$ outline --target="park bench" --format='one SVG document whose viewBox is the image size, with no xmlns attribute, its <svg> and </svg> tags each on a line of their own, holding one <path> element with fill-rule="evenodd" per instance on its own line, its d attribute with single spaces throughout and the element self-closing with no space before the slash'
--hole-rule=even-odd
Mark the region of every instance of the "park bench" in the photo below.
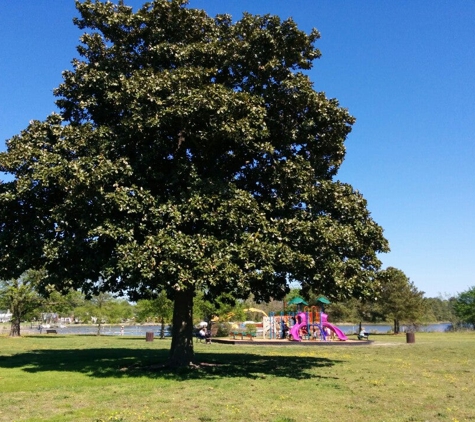
<svg viewBox="0 0 475 422">
<path fill-rule="evenodd" d="M 233 339 L 236 339 L 236 336 L 240 336 L 240 340 L 244 340 L 244 337 L 248 337 L 251 340 L 253 340 L 253 337 L 256 337 L 256 333 L 249 333 L 241 331 L 231 331 L 229 335 L 233 337 Z"/>
<path fill-rule="evenodd" d="M 53 329 L 47 329 L 46 332 L 46 334 L 57 334 L 57 330 Z"/>
</svg>

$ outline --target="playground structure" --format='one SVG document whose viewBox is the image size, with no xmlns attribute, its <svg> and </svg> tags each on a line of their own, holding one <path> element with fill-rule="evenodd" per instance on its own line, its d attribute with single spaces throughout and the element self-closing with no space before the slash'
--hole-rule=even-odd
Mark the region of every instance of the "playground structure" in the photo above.
<svg viewBox="0 0 475 422">
<path fill-rule="evenodd" d="M 271 311 L 268 316 L 263 310 L 255 308 L 248 308 L 243 311 L 247 312 L 256 313 L 261 313 L 263 316 L 262 322 L 249 321 L 245 321 L 241 323 L 234 323 L 230 330 L 230 334 L 235 340 L 237 335 L 243 340 L 244 336 L 249 337 L 252 341 L 252 337 L 273 340 L 280 340 L 285 339 L 298 342 L 303 340 L 326 341 L 332 340 L 336 338 L 340 341 L 344 341 L 348 340 L 347 336 L 336 326 L 328 322 L 328 316 L 324 312 L 324 305 L 331 303 L 321 295 L 316 301 L 319 306 L 310 306 L 301 298 L 297 297 L 288 303 L 288 305 L 297 305 L 297 311 L 277 314 Z M 299 309 L 302 305 L 306 305 L 303 310 Z M 249 327 L 252 326 L 252 331 Z"/>
<path fill-rule="evenodd" d="M 316 299 L 320 306 L 308 306 L 302 298 L 300 302 L 295 301 L 294 304 L 306 304 L 303 310 L 287 313 L 281 312 L 279 316 L 271 312 L 268 317 L 263 317 L 263 337 L 271 339 L 283 339 L 287 338 L 292 341 L 302 341 L 302 337 L 307 340 L 314 340 L 327 341 L 335 337 L 340 341 L 345 341 L 349 339 L 338 327 L 328 322 L 328 316 L 324 312 L 324 304 L 331 303 L 325 298 Z M 288 330 L 288 337 L 286 334 Z"/>
<path fill-rule="evenodd" d="M 307 340 L 315 340 L 328 341 L 335 335 L 339 341 L 344 341 L 348 340 L 347 336 L 336 326 L 328 322 L 326 314 L 311 307 L 300 312 L 276 315 L 272 313 L 267 317 L 263 317 L 263 333 L 264 339 L 267 335 L 269 339 L 279 339 L 286 338 L 293 341 L 302 341 L 302 337 Z M 288 337 L 285 336 L 285 326 L 287 326 L 289 334 Z"/>
</svg>

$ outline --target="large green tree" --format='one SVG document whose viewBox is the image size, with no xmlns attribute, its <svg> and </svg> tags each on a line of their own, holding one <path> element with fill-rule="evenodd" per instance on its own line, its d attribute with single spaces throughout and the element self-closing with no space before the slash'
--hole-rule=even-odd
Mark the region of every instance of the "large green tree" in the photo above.
<svg viewBox="0 0 475 422">
<path fill-rule="evenodd" d="M 64 82 L 55 90 L 60 113 L 35 122 L 7 142 L 7 152 L 0 155 L 0 170 L 14 175 L 14 181 L 0 184 L 0 273 L 12 275 L 26 268 L 47 268 L 48 283 L 61 287 L 77 287 L 88 293 L 103 291 L 126 294 L 133 300 L 155 296 L 164 289 L 174 302 L 173 326 L 170 364 L 177 367 L 193 361 L 192 316 L 193 298 L 197 290 L 203 291 L 207 300 L 226 292 L 243 299 L 252 292 L 257 302 L 285 296 L 290 279 L 301 281 L 330 297 L 372 295 L 375 271 L 381 266 L 376 253 L 388 250 L 381 228 L 372 219 L 361 194 L 348 185 L 333 180 L 345 156 L 344 142 L 355 120 L 337 102 L 316 91 L 305 73 L 320 54 L 314 43 L 320 38 L 316 29 L 306 35 L 291 19 L 245 14 L 234 23 L 229 15 L 208 16 L 204 11 L 187 8 L 185 0 L 155 0 L 135 12 L 125 4 L 87 0 L 75 3 L 81 16 L 74 23 L 85 31 L 72 70 L 63 73 Z"/>
</svg>

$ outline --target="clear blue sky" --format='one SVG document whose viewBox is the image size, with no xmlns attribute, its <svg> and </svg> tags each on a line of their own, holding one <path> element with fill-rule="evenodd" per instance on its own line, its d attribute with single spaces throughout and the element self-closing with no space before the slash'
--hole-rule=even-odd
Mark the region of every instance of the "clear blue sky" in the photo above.
<svg viewBox="0 0 475 422">
<path fill-rule="evenodd" d="M 374 218 L 384 229 L 391 246 L 391 253 L 382 255 L 383 267 L 392 266 L 399 268 L 429 297 L 454 295 L 474 285 L 475 237 L 475 2 L 460 0 L 433 0 L 429 2 L 374 0 L 361 1 L 307 0 L 191 0 L 190 6 L 205 9 L 209 14 L 228 13 L 238 20 L 244 10 L 256 14 L 275 13 L 283 18 L 292 17 L 306 32 L 315 26 L 323 36 L 317 44 L 323 54 L 309 74 L 317 89 L 338 100 L 358 120 L 347 141 L 347 156 L 337 178 L 351 184 L 363 193 Z M 24 0 L 1 0 L 0 8 L 0 149 L 5 150 L 5 140 L 25 128 L 31 119 L 43 119 L 55 109 L 52 91 L 61 81 L 61 72 L 69 67 L 81 32 L 70 22 L 76 14 L 73 0 Z M 126 0 L 126 4 L 138 7 L 143 1 Z"/>
</svg>

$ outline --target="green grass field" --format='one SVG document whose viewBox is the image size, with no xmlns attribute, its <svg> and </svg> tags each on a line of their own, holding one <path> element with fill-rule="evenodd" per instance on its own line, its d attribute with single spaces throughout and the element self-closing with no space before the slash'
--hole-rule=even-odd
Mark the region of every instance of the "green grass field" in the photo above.
<svg viewBox="0 0 475 422">
<path fill-rule="evenodd" d="M 416 344 L 406 344 L 405 336 L 373 335 L 374 345 L 361 347 L 238 346 L 217 344 L 207 345 L 198 343 L 195 348 L 198 360 L 210 364 L 199 369 L 188 369 L 175 372 L 168 370 L 143 370 L 144 366 L 166 362 L 170 340 L 156 340 L 147 343 L 144 338 L 46 335 L 17 338 L 0 337 L 0 421 L 233 421 L 286 422 L 309 421 L 475 421 L 475 333 L 416 333 Z"/>
</svg>

